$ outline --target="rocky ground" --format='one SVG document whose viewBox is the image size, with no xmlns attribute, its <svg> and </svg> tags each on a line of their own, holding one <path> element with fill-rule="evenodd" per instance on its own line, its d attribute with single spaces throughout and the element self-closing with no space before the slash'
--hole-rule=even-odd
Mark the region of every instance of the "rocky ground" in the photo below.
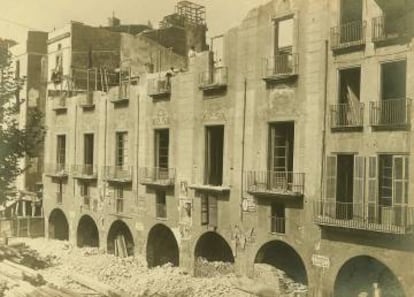
<svg viewBox="0 0 414 297">
<path fill-rule="evenodd" d="M 142 256 L 138 256 L 127 258 L 120 258 L 103 253 L 95 248 L 77 248 L 66 242 L 39 238 L 37 239 L 14 239 L 13 242 L 23 242 L 38 253 L 41 259 L 47 259 L 48 267 L 38 270 L 46 281 L 53 284 L 58 288 L 63 288 L 80 293 L 84 296 L 101 296 L 92 290 L 81 285 L 73 279 L 73 274 L 82 275 L 108 285 L 116 290 L 123 292 L 125 296 L 137 297 L 192 296 L 196 297 L 219 296 L 245 297 L 254 296 L 306 296 L 304 295 L 295 295 L 291 292 L 297 289 L 306 290 L 304 286 L 294 283 L 280 271 L 265 264 L 255 264 L 256 280 L 238 277 L 234 274 L 232 264 L 216 262 L 211 263 L 199 258 L 197 264 L 203 270 L 202 277 L 193 277 L 180 268 L 169 265 L 148 269 L 145 260 Z M 258 289 L 261 293 L 254 295 L 246 292 L 259 285 Z M 285 295 L 280 288 L 286 286 L 286 282 L 290 286 Z"/>
</svg>

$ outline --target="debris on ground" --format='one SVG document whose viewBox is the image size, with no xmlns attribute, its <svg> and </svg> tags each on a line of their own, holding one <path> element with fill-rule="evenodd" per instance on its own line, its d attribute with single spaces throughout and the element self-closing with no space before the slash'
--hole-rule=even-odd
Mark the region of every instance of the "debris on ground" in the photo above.
<svg viewBox="0 0 414 297">
<path fill-rule="evenodd" d="M 231 274 L 235 273 L 234 272 L 234 263 L 217 261 L 208 261 L 204 258 L 203 257 L 199 257 L 196 261 L 195 266 L 195 274 L 197 277 L 201 277 L 208 278 Z"/>
</svg>

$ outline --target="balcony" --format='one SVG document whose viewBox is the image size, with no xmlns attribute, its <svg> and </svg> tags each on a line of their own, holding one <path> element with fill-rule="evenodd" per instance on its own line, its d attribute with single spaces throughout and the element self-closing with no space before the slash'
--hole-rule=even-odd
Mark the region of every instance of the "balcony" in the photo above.
<svg viewBox="0 0 414 297">
<path fill-rule="evenodd" d="M 408 19 L 406 15 L 402 17 L 394 17 L 383 15 L 372 19 L 372 40 L 376 46 L 382 46 L 392 44 L 400 41 L 403 39 L 408 37 Z"/>
<path fill-rule="evenodd" d="M 295 198 L 304 196 L 304 188 L 305 174 L 303 173 L 286 172 L 264 171 L 248 171 L 245 176 L 246 180 L 246 185 L 248 193 L 255 196 L 272 197 L 284 197 L 288 198 L 290 197 Z"/>
<path fill-rule="evenodd" d="M 63 193 L 61 192 L 56 192 L 56 197 L 55 195 L 56 199 L 56 204 L 58 205 L 62 205 L 63 203 Z"/>
<path fill-rule="evenodd" d="M 223 182 L 223 177 L 216 176 L 212 174 L 209 178 L 202 169 L 200 172 L 198 169 L 193 171 L 192 176 L 192 181 L 188 188 L 202 192 L 209 192 L 219 194 L 225 194 L 230 193 L 231 187 Z"/>
<path fill-rule="evenodd" d="M 104 180 L 111 182 L 126 183 L 131 183 L 132 181 L 132 166 L 105 166 L 103 172 Z"/>
<path fill-rule="evenodd" d="M 272 57 L 264 59 L 263 72 L 263 80 L 269 83 L 270 82 L 285 81 L 291 79 L 296 79 L 298 74 L 298 55 L 290 53 L 282 53 Z"/>
<path fill-rule="evenodd" d="M 204 91 L 205 93 L 211 91 L 224 90 L 227 88 L 228 80 L 228 68 L 226 67 L 217 67 L 213 69 L 212 70 L 200 73 L 199 82 L 199 89 Z"/>
<path fill-rule="evenodd" d="M 320 201 L 314 201 L 314 219 L 315 223 L 324 226 L 345 228 L 369 231 L 382 233 L 397 234 L 401 235 L 414 233 L 414 207 L 404 206 L 384 206 L 373 204 L 367 204 L 348 202 L 342 202 L 324 200 Z"/>
<path fill-rule="evenodd" d="M 139 173 L 139 182 L 144 185 L 150 186 L 169 187 L 174 186 L 175 182 L 175 177 L 176 169 L 172 168 L 147 167 L 149 168 L 141 168 Z"/>
<path fill-rule="evenodd" d="M 388 99 L 375 102 L 370 102 L 370 123 L 373 128 L 378 129 L 404 129 L 408 128 L 410 124 L 411 104 L 411 99 L 405 98 L 399 99 Z"/>
<path fill-rule="evenodd" d="M 45 174 L 50 177 L 57 178 L 67 178 L 69 173 L 68 167 L 66 164 L 54 163 L 48 163 L 50 164 L 45 164 Z"/>
<path fill-rule="evenodd" d="M 353 131 L 354 130 L 363 130 L 363 121 L 364 105 L 360 103 L 356 104 L 339 104 L 330 106 L 330 117 L 331 129 L 334 131 L 349 130 Z"/>
<path fill-rule="evenodd" d="M 273 216 L 271 218 L 270 216 L 271 222 L 271 233 L 280 234 L 284 234 L 285 232 L 285 220 L 287 220 L 283 217 L 279 217 Z"/>
<path fill-rule="evenodd" d="M 81 108 L 86 109 L 91 109 L 95 107 L 95 102 L 93 92 L 87 92 L 86 94 L 82 95 L 79 99 L 78 103 Z"/>
<path fill-rule="evenodd" d="M 83 164 L 81 165 L 73 165 L 71 169 L 71 172 L 73 176 L 73 178 L 78 179 L 90 180 L 94 180 L 97 179 L 97 167 L 93 165 L 89 164 Z"/>
<path fill-rule="evenodd" d="M 128 80 L 124 81 L 121 81 L 118 88 L 118 95 L 114 97 L 111 98 L 110 101 L 115 104 L 125 103 L 129 101 L 130 95 L 130 81 Z"/>
<path fill-rule="evenodd" d="M 331 37 L 331 49 L 335 52 L 358 50 L 364 47 L 366 42 L 365 38 L 366 26 L 366 22 L 362 21 L 356 21 L 337 26 L 332 28 L 330 33 Z"/>
<path fill-rule="evenodd" d="M 148 95 L 154 99 L 159 99 L 169 97 L 171 94 L 171 78 L 169 77 L 157 77 L 159 78 L 155 78 L 148 81 Z"/>
<path fill-rule="evenodd" d="M 54 97 L 52 100 L 52 109 L 57 112 L 62 112 L 66 111 L 68 107 L 67 104 L 67 97 L 65 96 L 60 96 L 58 97 Z"/>
</svg>

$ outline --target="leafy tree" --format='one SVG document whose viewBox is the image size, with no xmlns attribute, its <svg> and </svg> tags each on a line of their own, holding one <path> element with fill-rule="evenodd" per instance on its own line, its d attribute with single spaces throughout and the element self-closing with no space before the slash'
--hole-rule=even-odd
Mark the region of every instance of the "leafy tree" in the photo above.
<svg viewBox="0 0 414 297">
<path fill-rule="evenodd" d="M 16 189 L 15 185 L 16 177 L 23 173 L 29 166 L 22 168 L 19 161 L 23 158 L 30 158 L 36 156 L 41 147 L 44 137 L 45 131 L 42 122 L 43 115 L 39 109 L 35 108 L 27 108 L 27 119 L 25 125 L 19 125 L 18 116 L 19 106 L 24 102 L 17 100 L 16 94 L 23 86 L 24 80 L 15 77 L 15 73 L 12 67 L 11 53 L 7 50 L 12 43 L 8 40 L 0 40 L 0 204 L 14 198 L 16 194 Z"/>
</svg>

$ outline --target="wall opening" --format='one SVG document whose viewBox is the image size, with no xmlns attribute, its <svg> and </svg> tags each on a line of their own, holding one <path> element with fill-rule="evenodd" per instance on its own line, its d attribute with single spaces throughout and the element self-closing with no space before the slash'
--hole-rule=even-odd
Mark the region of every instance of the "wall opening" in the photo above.
<svg viewBox="0 0 414 297">
<path fill-rule="evenodd" d="M 381 88 L 382 100 L 402 99 L 406 97 L 406 70 L 407 64 L 405 60 L 401 61 L 383 63 L 381 66 Z"/>
<path fill-rule="evenodd" d="M 165 264 L 170 263 L 174 266 L 179 266 L 179 249 L 178 244 L 174 235 L 172 231 L 167 227 L 163 225 L 159 224 L 153 227 L 149 233 L 148 238 L 146 250 L 146 255 L 147 259 L 148 267 L 153 268 L 151 267 L 161 266 Z"/>
<path fill-rule="evenodd" d="M 212 126 L 206 128 L 206 148 L 205 150 L 206 154 L 205 158 L 206 166 L 206 175 L 205 173 L 206 181 L 205 179 L 206 184 L 220 186 L 223 182 L 223 158 L 224 136 L 224 126 Z"/>
<path fill-rule="evenodd" d="M 111 226 L 108 232 L 107 243 L 107 252 L 110 254 L 114 254 L 117 256 L 125 257 L 134 255 L 134 243 L 132 234 L 128 226 L 121 220 L 116 220 Z"/>
<path fill-rule="evenodd" d="M 79 221 L 77 231 L 77 243 L 78 247 L 99 247 L 99 232 L 94 220 L 89 216 L 88 215 L 84 215 Z"/>
<path fill-rule="evenodd" d="M 49 224 L 48 228 L 49 232 L 49 238 L 60 240 L 69 240 L 69 225 L 65 215 L 62 210 L 58 209 L 54 209 L 51 213 L 49 217 Z"/>
<path fill-rule="evenodd" d="M 292 247 L 285 243 L 280 241 L 272 241 L 263 245 L 256 254 L 255 263 L 256 264 L 267 264 L 272 266 L 278 270 L 279 282 L 285 285 L 282 287 L 293 285 L 291 284 L 306 286 L 308 284 L 306 268 L 300 256 Z M 259 266 L 255 265 L 255 270 L 257 270 Z"/>
<path fill-rule="evenodd" d="M 405 297 L 402 287 L 397 278 L 389 268 L 374 258 L 367 256 L 358 256 L 345 263 L 341 268 L 336 278 L 334 290 L 334 297 L 360 296 L 362 292 L 368 293 L 368 296 L 382 296 Z"/>
</svg>

